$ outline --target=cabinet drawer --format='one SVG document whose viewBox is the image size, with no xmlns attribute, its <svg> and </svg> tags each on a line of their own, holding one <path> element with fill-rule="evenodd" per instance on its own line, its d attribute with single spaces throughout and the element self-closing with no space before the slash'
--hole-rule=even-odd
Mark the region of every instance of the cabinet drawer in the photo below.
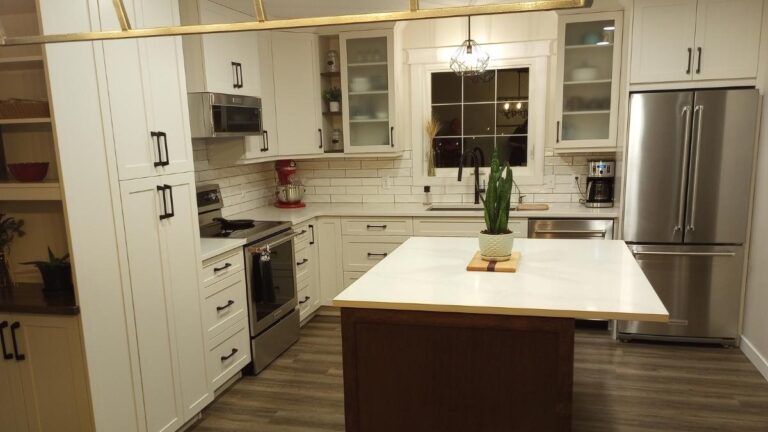
<svg viewBox="0 0 768 432">
<path fill-rule="evenodd" d="M 294 231 L 298 233 L 303 233 L 294 238 L 295 249 L 299 249 L 314 243 L 314 225 L 310 223 L 305 223 L 294 227 Z"/>
<path fill-rule="evenodd" d="M 224 334 L 217 338 L 208 354 L 207 362 L 209 375 L 214 388 L 218 388 L 243 368 L 251 361 L 249 331 L 247 327 L 247 320 L 243 320 Z"/>
<path fill-rule="evenodd" d="M 387 235 L 403 235 L 410 236 L 413 232 L 412 218 L 347 218 L 342 220 L 342 235 L 349 235 L 378 236 Z"/>
<path fill-rule="evenodd" d="M 343 267 L 344 271 L 350 271 L 365 272 L 382 260 L 390 253 L 395 250 L 398 246 L 408 239 L 408 237 L 389 236 L 387 237 L 344 237 L 343 242 Z"/>
<path fill-rule="evenodd" d="M 343 283 L 344 283 L 344 287 L 345 289 L 358 279 L 363 275 L 366 274 L 363 272 L 344 272 Z"/>
<path fill-rule="evenodd" d="M 311 273 L 311 269 L 314 264 L 312 261 L 311 249 L 307 247 L 296 251 L 295 257 L 296 279 L 299 280 L 308 278 Z"/>
<path fill-rule="evenodd" d="M 311 308 L 312 300 L 310 290 L 310 280 L 306 280 L 298 283 L 297 290 L 297 298 L 299 305 L 300 321 L 304 321 L 304 319 L 308 317 L 311 312 Z"/>
<path fill-rule="evenodd" d="M 486 229 L 484 219 L 474 217 L 458 218 L 433 217 L 435 218 L 414 218 L 414 235 L 430 237 L 432 236 L 447 237 L 476 237 L 479 232 Z M 509 222 L 509 228 L 513 233 L 515 238 L 523 238 L 527 236 L 527 219 L 511 219 Z"/>
<path fill-rule="evenodd" d="M 241 271 L 236 274 L 231 275 L 224 279 L 217 282 L 209 287 L 207 292 L 208 294 L 204 301 L 203 310 L 204 327 L 209 338 L 215 337 L 238 320 L 243 319 L 247 316 L 247 301 L 245 272 Z"/>
<path fill-rule="evenodd" d="M 243 250 L 241 247 L 234 250 L 210 259 L 205 262 L 203 266 L 203 285 L 208 286 L 219 280 L 223 279 L 227 276 L 236 273 L 244 269 L 244 263 Z"/>
</svg>

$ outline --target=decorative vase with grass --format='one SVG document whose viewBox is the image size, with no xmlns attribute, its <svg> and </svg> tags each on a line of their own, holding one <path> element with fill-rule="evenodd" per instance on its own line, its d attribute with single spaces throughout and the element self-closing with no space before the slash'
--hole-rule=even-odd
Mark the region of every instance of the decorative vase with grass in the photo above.
<svg viewBox="0 0 768 432">
<path fill-rule="evenodd" d="M 26 234 L 22 229 L 24 225 L 24 221 L 13 218 L 4 214 L 0 214 L 0 289 L 6 289 L 12 287 L 13 283 L 10 268 L 10 246 L 16 237 L 22 237 Z"/>
<path fill-rule="evenodd" d="M 339 87 L 333 86 L 324 91 L 323 94 L 324 99 L 328 102 L 330 112 L 340 112 L 341 90 Z"/>
<path fill-rule="evenodd" d="M 71 267 L 68 253 L 61 257 L 56 257 L 48 247 L 48 261 L 38 261 L 21 263 L 27 265 L 34 265 L 39 271 L 42 277 L 44 286 L 43 291 L 59 293 L 74 293 L 74 288 L 72 278 Z"/>
<path fill-rule="evenodd" d="M 492 156 L 487 191 L 485 197 L 481 197 L 484 208 L 484 214 L 486 230 L 479 232 L 480 255 L 484 261 L 505 261 L 510 259 L 511 255 L 514 237 L 508 226 L 513 179 L 512 169 L 507 163 L 502 170 L 498 157 L 498 153 L 495 149 Z"/>
</svg>

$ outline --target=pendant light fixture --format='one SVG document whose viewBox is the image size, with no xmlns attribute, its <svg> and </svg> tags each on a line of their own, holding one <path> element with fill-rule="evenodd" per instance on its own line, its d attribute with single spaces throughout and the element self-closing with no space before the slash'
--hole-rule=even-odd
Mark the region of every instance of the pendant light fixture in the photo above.
<svg viewBox="0 0 768 432">
<path fill-rule="evenodd" d="M 471 17 L 467 15 L 468 25 L 467 39 L 461 45 L 450 59 L 450 68 L 459 76 L 478 76 L 483 74 L 488 66 L 490 55 L 483 50 L 479 46 L 471 37 Z"/>
</svg>

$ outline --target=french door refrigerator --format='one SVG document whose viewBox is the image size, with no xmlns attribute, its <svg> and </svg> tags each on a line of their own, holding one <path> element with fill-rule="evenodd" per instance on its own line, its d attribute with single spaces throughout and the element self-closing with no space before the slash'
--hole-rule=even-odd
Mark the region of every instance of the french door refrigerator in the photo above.
<svg viewBox="0 0 768 432">
<path fill-rule="evenodd" d="M 675 92 L 635 93 L 630 96 L 630 118 L 623 237 L 670 314 L 669 323 L 649 323 L 634 321 L 619 321 L 617 329 L 619 339 L 643 338 L 737 344 L 744 262 L 759 106 L 759 94 L 754 88 Z"/>
</svg>

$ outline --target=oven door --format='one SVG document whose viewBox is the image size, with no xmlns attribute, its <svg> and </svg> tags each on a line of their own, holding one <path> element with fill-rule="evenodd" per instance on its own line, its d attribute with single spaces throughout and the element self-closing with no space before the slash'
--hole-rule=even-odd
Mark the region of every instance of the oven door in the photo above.
<svg viewBox="0 0 768 432">
<path fill-rule="evenodd" d="M 291 312 L 297 307 L 297 290 L 294 266 L 294 239 L 298 234 L 292 231 L 288 231 L 275 237 L 245 246 L 251 336 L 254 337 Z"/>
</svg>

